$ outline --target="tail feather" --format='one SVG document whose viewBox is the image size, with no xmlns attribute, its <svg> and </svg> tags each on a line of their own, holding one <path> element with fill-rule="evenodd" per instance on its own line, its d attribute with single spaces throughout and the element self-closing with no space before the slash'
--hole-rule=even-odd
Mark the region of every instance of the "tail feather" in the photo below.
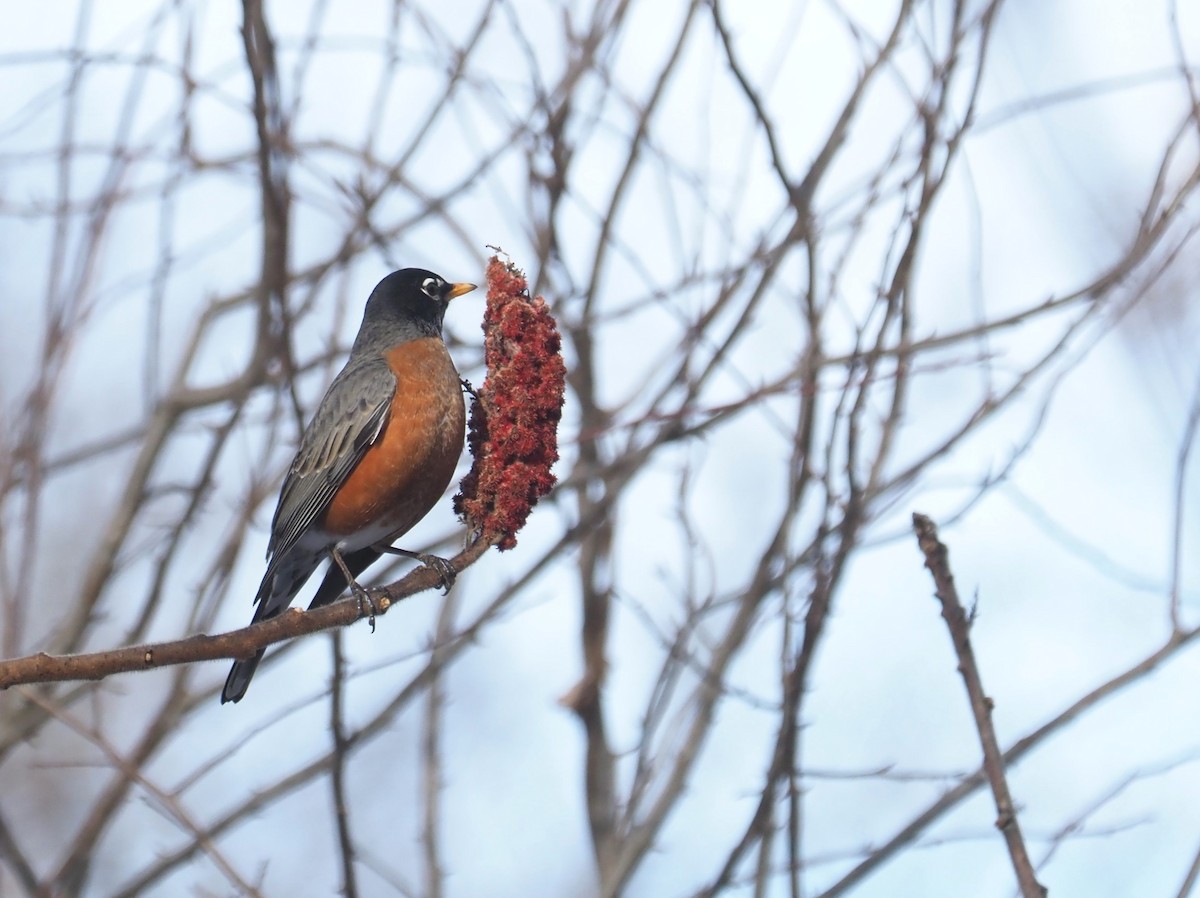
<svg viewBox="0 0 1200 898">
<path fill-rule="evenodd" d="M 289 607 L 296 594 L 312 574 L 320 563 L 322 556 L 308 553 L 298 559 L 293 552 L 292 556 L 270 564 L 257 593 L 255 601 L 257 606 L 251 624 L 275 617 Z M 244 695 L 257 668 L 266 650 L 261 648 L 253 658 L 234 661 L 221 695 L 221 703 L 238 702 Z"/>
<path fill-rule="evenodd" d="M 260 649 L 252 659 L 235 661 L 226 680 L 221 696 L 221 704 L 240 701 L 248 688 L 251 679 L 265 653 L 265 649 Z"/>
</svg>

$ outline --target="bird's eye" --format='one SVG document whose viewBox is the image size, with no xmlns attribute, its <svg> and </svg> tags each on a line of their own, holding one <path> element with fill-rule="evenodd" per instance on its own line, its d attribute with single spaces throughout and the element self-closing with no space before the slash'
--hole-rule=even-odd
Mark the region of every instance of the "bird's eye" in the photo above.
<svg viewBox="0 0 1200 898">
<path fill-rule="evenodd" d="M 437 277 L 428 277 L 421 282 L 421 290 L 432 299 L 440 299 L 442 282 Z"/>
</svg>

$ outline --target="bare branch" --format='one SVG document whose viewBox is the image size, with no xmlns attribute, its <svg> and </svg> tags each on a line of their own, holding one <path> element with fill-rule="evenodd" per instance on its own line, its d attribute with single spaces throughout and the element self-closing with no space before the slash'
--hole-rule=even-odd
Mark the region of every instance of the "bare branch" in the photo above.
<svg viewBox="0 0 1200 898">
<path fill-rule="evenodd" d="M 346 626 L 373 614 L 352 597 L 308 612 L 292 609 L 278 617 L 220 635 L 198 635 L 179 640 L 79 655 L 59 656 L 42 653 L 0 662 L 0 690 L 22 684 L 102 679 L 116 673 L 139 671 L 209 660 L 248 658 L 267 646 L 331 628 Z M 422 566 L 397 582 L 371 590 L 376 616 L 382 616 L 397 603 L 419 592 L 441 587 L 443 578 L 435 569 Z M 447 562 L 457 574 L 478 560 L 492 544 L 483 538 L 473 541 L 468 547 Z"/>
<path fill-rule="evenodd" d="M 936 586 L 936 592 L 959 662 L 959 671 L 965 683 L 984 755 L 983 768 L 992 790 L 998 814 L 996 825 L 1004 837 L 1022 894 L 1026 898 L 1042 898 L 1047 891 L 1038 881 L 1021 832 L 1016 809 L 1005 776 L 1005 766 L 991 717 L 994 704 L 985 692 L 970 640 L 971 621 L 960 601 L 949 564 L 947 547 L 939 541 L 936 527 L 929 517 L 914 512 L 913 522 L 918 542 Z"/>
<path fill-rule="evenodd" d="M 331 635 L 330 643 L 333 656 L 333 681 L 330 693 L 330 730 L 333 739 L 330 782 L 342 869 L 342 894 L 347 898 L 358 898 L 357 878 L 355 871 L 355 851 L 353 838 L 350 829 L 350 802 L 345 780 L 345 773 L 348 757 L 343 708 L 345 687 L 345 661 L 342 649 L 342 633 L 335 630 Z"/>
</svg>

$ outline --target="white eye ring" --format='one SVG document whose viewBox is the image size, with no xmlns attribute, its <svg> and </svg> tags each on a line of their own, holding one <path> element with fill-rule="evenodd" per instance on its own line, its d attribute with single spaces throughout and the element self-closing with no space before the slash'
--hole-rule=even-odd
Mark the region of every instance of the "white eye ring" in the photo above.
<svg viewBox="0 0 1200 898">
<path fill-rule="evenodd" d="M 421 290 L 432 299 L 440 299 L 440 289 L 442 285 L 440 279 L 433 277 L 428 277 L 421 282 Z"/>
</svg>

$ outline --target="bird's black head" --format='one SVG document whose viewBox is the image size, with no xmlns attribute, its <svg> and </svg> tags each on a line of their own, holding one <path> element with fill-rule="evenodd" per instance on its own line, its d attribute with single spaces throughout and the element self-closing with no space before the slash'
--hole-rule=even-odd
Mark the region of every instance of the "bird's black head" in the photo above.
<svg viewBox="0 0 1200 898">
<path fill-rule="evenodd" d="M 450 300 L 476 288 L 474 284 L 448 282 L 440 276 L 427 270 L 415 268 L 405 268 L 389 274 L 376 286 L 368 300 L 357 343 L 382 341 L 390 344 L 421 336 L 440 336 L 444 315 Z"/>
</svg>

